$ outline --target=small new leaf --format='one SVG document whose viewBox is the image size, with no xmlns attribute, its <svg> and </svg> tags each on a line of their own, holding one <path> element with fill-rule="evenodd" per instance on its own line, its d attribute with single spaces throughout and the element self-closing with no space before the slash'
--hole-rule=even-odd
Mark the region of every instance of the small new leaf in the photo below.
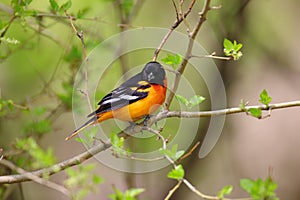
<svg viewBox="0 0 300 200">
<path fill-rule="evenodd" d="M 197 95 L 194 95 L 189 101 L 189 107 L 191 108 L 195 106 L 200 104 L 201 103 L 205 100 L 205 97 Z"/>
<path fill-rule="evenodd" d="M 255 108 L 250 108 L 248 111 L 252 116 L 260 119 L 262 117 L 262 113 L 261 109 Z"/>
<path fill-rule="evenodd" d="M 223 199 L 225 195 L 230 195 L 233 189 L 233 186 L 231 185 L 230 185 L 223 187 L 217 194 L 217 195 L 219 199 Z"/>
<path fill-rule="evenodd" d="M 126 17 L 128 17 L 130 14 L 134 5 L 134 1 L 132 0 L 123 0 L 121 5 L 122 7 L 122 9 Z"/>
<path fill-rule="evenodd" d="M 246 109 L 246 104 L 244 100 L 245 99 L 241 99 L 241 101 L 239 106 L 244 112 Z"/>
<path fill-rule="evenodd" d="M 73 1 L 69 0 L 67 2 L 62 5 L 61 5 L 59 9 L 60 13 L 62 13 L 70 8 L 72 4 L 72 2 Z"/>
<path fill-rule="evenodd" d="M 117 137 L 119 136 L 115 133 L 111 133 L 110 138 L 112 144 L 113 150 L 113 154 L 117 156 L 122 155 L 120 156 L 124 155 L 128 155 L 129 150 L 127 151 L 124 150 L 124 138 L 122 137 Z"/>
<path fill-rule="evenodd" d="M 228 51 L 229 51 L 234 48 L 234 46 L 232 42 L 226 38 L 224 38 L 223 45 L 224 49 Z"/>
<path fill-rule="evenodd" d="M 176 94 L 175 96 L 178 101 L 187 107 L 189 106 L 189 101 L 184 97 L 180 95 L 178 95 Z"/>
<path fill-rule="evenodd" d="M 180 180 L 184 177 L 184 173 L 185 173 L 183 168 L 182 165 L 177 165 L 175 168 L 170 171 L 167 175 L 167 177 L 173 179 Z"/>
<path fill-rule="evenodd" d="M 232 42 L 229 40 L 225 38 L 223 42 L 223 44 L 224 50 L 223 50 L 225 55 L 231 57 L 235 60 L 237 60 L 241 58 L 243 54 L 242 53 L 241 51 L 240 51 L 243 46 L 241 43 L 237 43 L 234 39 L 234 42 Z"/>
<path fill-rule="evenodd" d="M 136 200 L 136 196 L 137 196 L 141 193 L 145 191 L 145 189 L 141 188 L 132 188 L 127 190 L 123 193 L 118 189 L 114 187 L 114 192 L 115 192 L 114 194 L 110 194 L 109 197 L 110 199 L 115 200 Z"/>
<path fill-rule="evenodd" d="M 167 54 L 167 56 L 166 57 L 162 59 L 162 62 L 168 65 L 170 65 L 174 67 L 177 65 L 179 65 L 182 61 L 182 56 L 179 54 L 171 55 L 173 54 Z"/>
<path fill-rule="evenodd" d="M 252 188 L 253 188 L 254 182 L 253 180 L 245 178 L 246 179 L 241 179 L 240 181 L 240 185 L 242 189 L 243 189 L 247 192 L 250 193 Z"/>
<path fill-rule="evenodd" d="M 184 155 L 185 151 L 183 150 L 179 150 L 181 151 L 177 151 L 175 155 L 175 160 L 179 159 L 180 157 Z"/>
<path fill-rule="evenodd" d="M 174 145 L 173 145 L 171 150 L 169 149 L 162 149 L 164 148 L 159 149 L 160 153 L 171 158 L 171 159 L 175 161 L 176 160 L 180 158 L 185 152 L 184 150 L 177 151 L 178 147 L 178 145 L 176 144 Z"/>
<path fill-rule="evenodd" d="M 259 99 L 260 102 L 268 107 L 270 102 L 272 101 L 272 99 L 268 94 L 266 90 L 264 89 L 260 94 L 260 101 Z"/>
<path fill-rule="evenodd" d="M 51 8 L 52 11 L 57 12 L 59 8 L 59 6 L 56 1 L 57 0 L 49 0 L 49 1 Z"/>
<path fill-rule="evenodd" d="M 180 95 L 175 95 L 175 96 L 177 100 L 188 108 L 190 109 L 195 106 L 200 104 L 201 103 L 205 100 L 205 97 L 197 95 L 195 95 L 189 99 L 189 100 L 184 97 Z"/>
<path fill-rule="evenodd" d="M 277 184 L 273 181 L 271 177 L 268 177 L 265 181 L 261 179 L 260 178 L 256 180 L 246 179 L 241 179 L 240 182 L 241 187 L 247 192 L 251 195 L 252 199 L 258 200 L 262 199 L 273 200 L 278 200 L 278 198 L 276 196 L 275 191 L 277 187 Z"/>
</svg>

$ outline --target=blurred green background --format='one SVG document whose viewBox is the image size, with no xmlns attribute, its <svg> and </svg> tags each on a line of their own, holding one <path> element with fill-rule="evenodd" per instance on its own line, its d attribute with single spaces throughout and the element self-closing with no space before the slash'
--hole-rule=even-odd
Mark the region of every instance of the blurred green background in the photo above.
<svg viewBox="0 0 300 200">
<path fill-rule="evenodd" d="M 64 139 L 75 127 L 71 110 L 71 96 L 73 79 L 83 59 L 83 49 L 64 13 L 56 13 L 62 17 L 51 16 L 49 1 L 34 0 L 24 8 L 28 11 L 36 10 L 40 15 L 33 13 L 24 13 L 13 21 L 5 34 L 5 38 L 14 38 L 20 42 L 16 45 L 3 40 L 0 45 L 0 97 L 4 100 L 12 99 L 15 104 L 30 107 L 29 111 L 16 107 L 13 111 L 6 107 L 2 108 L 0 119 L 0 147 L 8 157 L 17 163 L 24 163 L 25 157 L 12 146 L 17 138 L 34 137 L 43 148 L 53 148 L 53 152 L 59 162 L 85 151 L 84 146 L 73 139 L 67 143 Z M 300 1 L 296 0 L 285 1 L 275 0 L 220 0 L 211 2 L 216 6 L 223 5 L 220 9 L 209 11 L 208 19 L 201 28 L 196 40 L 204 46 L 209 53 L 214 52 L 222 56 L 222 43 L 224 38 L 234 39 L 243 44 L 243 58 L 238 61 L 215 61 L 222 75 L 226 89 L 228 107 L 237 107 L 242 99 L 249 101 L 251 105 L 258 104 L 259 94 L 263 89 L 267 90 L 275 103 L 300 99 L 299 37 L 300 33 L 299 18 Z M 300 166 L 299 146 L 300 142 L 299 107 L 273 111 L 270 118 L 260 120 L 241 114 L 226 116 L 226 123 L 219 141 L 211 153 L 203 159 L 198 158 L 197 151 L 183 162 L 187 178 L 202 192 L 213 195 L 225 185 L 234 185 L 232 197 L 243 197 L 247 194 L 239 188 L 239 180 L 246 177 L 256 179 L 260 177 L 264 179 L 272 172 L 272 177 L 278 184 L 277 194 L 280 199 L 296 200 L 300 198 L 298 170 Z M 83 31 L 87 52 L 91 51 L 100 42 L 123 30 L 144 27 L 158 27 L 169 28 L 176 18 L 172 1 L 149 0 L 133 1 L 139 5 L 129 21 L 122 21 L 118 7 L 115 2 L 107 0 L 73 0 L 68 13 L 80 17 L 84 13 L 81 19 L 73 20 L 77 29 Z M 154 172 L 143 174 L 131 174 L 119 172 L 90 159 L 87 163 L 97 163 L 94 172 L 104 178 L 104 183 L 97 186 L 99 192 L 90 194 L 84 199 L 107 199 L 108 194 L 113 193 L 112 184 L 123 191 L 131 187 L 146 188 L 145 192 L 141 194 L 141 199 L 163 199 L 176 182 L 165 177 L 170 167 Z M 125 56 L 115 63 L 105 75 L 95 95 L 95 99 L 99 99 L 113 87 L 126 70 L 152 59 L 153 51 L 148 50 L 141 53 Z M 43 186 L 30 182 L 11 185 L 5 192 L 6 199 L 68 199 L 61 194 Z M 2 0 L 0 4 L 0 24 L 2 32 L 12 17 L 12 2 L 7 0 Z M 171 199 L 200 199 L 183 185 Z M 193 11 L 187 18 L 191 28 L 195 23 L 204 1 L 196 1 Z M 66 177 L 64 171 L 50 177 L 55 182 L 62 184 Z M 199 139 L 209 119 L 203 119 L 199 133 Z M 207 96 L 205 85 L 198 88 L 202 96 Z M 186 27 L 182 23 L 176 30 L 186 34 Z M 0 165 L 0 174 L 11 173 Z M 202 107 L 209 110 L 209 99 Z M 169 124 L 176 124 L 177 120 L 171 119 Z M 162 51 L 159 60 L 166 54 Z M 61 5 L 67 1 L 56 1 Z M 179 107 L 175 101 L 173 108 Z M 184 9 L 190 2 L 186 1 Z M 100 87 L 107 84 L 108 88 Z M 39 124 L 37 128 L 34 124 Z"/>
</svg>

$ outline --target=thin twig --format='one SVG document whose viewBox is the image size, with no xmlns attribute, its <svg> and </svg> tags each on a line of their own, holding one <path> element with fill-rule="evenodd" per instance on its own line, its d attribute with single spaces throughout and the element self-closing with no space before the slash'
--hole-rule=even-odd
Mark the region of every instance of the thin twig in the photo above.
<svg viewBox="0 0 300 200">
<path fill-rule="evenodd" d="M 16 18 L 16 14 L 15 16 L 14 12 L 10 19 L 8 23 L 2 32 L 0 36 L 0 38 L 3 38 L 7 32 L 13 22 Z M 0 40 L 0 45 L 2 41 L 3 40 Z"/>
<path fill-rule="evenodd" d="M 189 6 L 187 10 L 183 15 L 183 16 L 180 17 L 175 20 L 173 24 L 170 28 L 169 30 L 164 37 L 156 50 L 155 50 L 153 58 L 153 61 L 156 61 L 159 53 L 160 53 L 161 50 L 164 45 L 171 34 L 181 23 L 184 19 L 185 18 L 186 18 L 191 11 L 194 5 L 195 1 L 196 0 L 192 0 L 192 1 Z M 177 11 L 177 8 L 176 9 Z"/>
<path fill-rule="evenodd" d="M 182 184 L 182 180 L 179 180 L 175 186 L 168 192 L 168 195 L 163 199 L 165 200 L 169 200 L 171 197 L 175 192 L 181 185 Z"/>
<path fill-rule="evenodd" d="M 189 151 L 179 158 L 179 160 L 175 162 L 179 162 L 184 159 L 191 155 L 196 149 L 200 144 L 200 141 L 196 142 L 196 143 Z"/>
<path fill-rule="evenodd" d="M 168 97 L 167 98 L 165 103 L 166 109 L 169 109 L 171 103 L 177 90 L 181 77 L 181 73 L 182 75 L 188 62 L 188 60 L 191 54 L 192 54 L 193 44 L 194 46 L 194 41 L 200 29 L 200 28 L 206 19 L 206 16 L 208 12 L 210 9 L 210 0 L 206 0 L 204 3 L 204 5 L 201 12 L 200 12 L 198 21 L 197 22 L 193 29 L 193 31 L 189 33 L 189 40 L 187 50 L 181 64 L 177 71 L 178 71 L 180 75 L 178 75 L 176 76 L 171 89 L 172 92 L 170 92 Z"/>
<path fill-rule="evenodd" d="M 88 88 L 89 84 L 88 79 L 88 59 L 86 49 L 84 38 L 83 31 L 78 31 L 73 23 L 73 17 L 65 11 L 66 17 L 68 15 L 71 26 L 79 39 L 80 39 L 82 45 L 84 57 L 85 73 L 85 89 L 84 93 L 87 99 L 88 104 L 90 111 L 93 111 L 93 109 L 89 96 L 89 92 Z"/>
<path fill-rule="evenodd" d="M 189 58 L 209 58 L 223 60 L 232 60 L 232 57 L 218 56 L 215 55 L 215 52 L 211 53 L 213 54 L 207 55 L 190 55 Z"/>
</svg>

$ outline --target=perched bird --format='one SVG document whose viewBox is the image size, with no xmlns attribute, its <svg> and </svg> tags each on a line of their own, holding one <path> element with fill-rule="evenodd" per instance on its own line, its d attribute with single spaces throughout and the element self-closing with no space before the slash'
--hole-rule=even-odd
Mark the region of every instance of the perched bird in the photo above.
<svg viewBox="0 0 300 200">
<path fill-rule="evenodd" d="M 134 122 L 143 118 L 147 117 L 158 109 L 162 105 L 165 100 L 166 95 L 167 85 L 166 75 L 165 71 L 160 63 L 154 61 L 147 63 L 141 72 L 135 75 L 105 96 L 103 98 L 98 104 L 99 108 L 87 116 L 92 118 L 77 129 L 69 136 L 65 139 L 68 140 L 73 137 L 88 126 L 112 118 L 118 119 L 123 121 Z"/>
</svg>

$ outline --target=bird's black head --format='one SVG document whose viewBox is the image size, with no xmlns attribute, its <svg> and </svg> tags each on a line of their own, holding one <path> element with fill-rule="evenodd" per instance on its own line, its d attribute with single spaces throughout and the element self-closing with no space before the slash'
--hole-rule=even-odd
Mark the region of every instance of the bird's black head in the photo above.
<svg viewBox="0 0 300 200">
<path fill-rule="evenodd" d="M 147 63 L 142 71 L 142 76 L 143 80 L 144 80 L 150 83 L 164 85 L 164 80 L 166 75 L 165 71 L 160 63 L 156 62 L 157 61 L 154 61 Z"/>
</svg>

